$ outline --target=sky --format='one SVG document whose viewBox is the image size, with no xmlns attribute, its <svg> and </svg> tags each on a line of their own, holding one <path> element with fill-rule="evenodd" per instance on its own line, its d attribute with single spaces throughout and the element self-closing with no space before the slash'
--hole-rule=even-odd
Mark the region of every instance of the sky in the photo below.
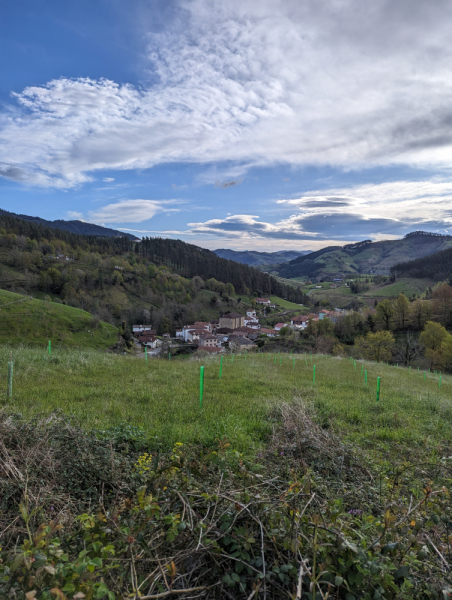
<svg viewBox="0 0 452 600">
<path fill-rule="evenodd" d="M 452 234 L 452 2 L 444 0 L 327 0 L 77 0 L 0 0 L 0 209 L 51 219 L 79 219 L 143 236 L 175 237 L 208 248 L 271 251 L 286 249 L 310 250 L 367 239 L 395 239 L 415 230 Z"/>
</svg>

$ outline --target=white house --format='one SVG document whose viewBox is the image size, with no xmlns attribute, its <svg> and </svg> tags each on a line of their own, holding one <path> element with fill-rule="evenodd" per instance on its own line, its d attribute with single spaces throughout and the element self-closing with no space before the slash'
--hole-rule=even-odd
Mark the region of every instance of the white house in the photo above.
<svg viewBox="0 0 452 600">
<path fill-rule="evenodd" d="M 258 304 L 269 306 L 271 305 L 271 300 L 267 298 L 255 298 L 255 302 Z"/>
<path fill-rule="evenodd" d="M 279 323 L 275 325 L 274 328 L 276 331 L 280 331 L 282 328 L 288 326 L 284 323 Z"/>
<path fill-rule="evenodd" d="M 152 331 L 152 326 L 150 325 L 132 325 L 133 333 L 148 333 Z"/>
<path fill-rule="evenodd" d="M 255 310 L 250 309 L 246 311 L 246 317 L 251 319 L 255 319 L 257 318 Z"/>
</svg>

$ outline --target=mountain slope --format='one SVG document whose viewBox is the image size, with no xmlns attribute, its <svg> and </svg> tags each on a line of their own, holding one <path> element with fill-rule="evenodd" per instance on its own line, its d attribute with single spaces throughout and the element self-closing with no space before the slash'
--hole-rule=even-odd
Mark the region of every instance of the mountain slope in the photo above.
<svg viewBox="0 0 452 600">
<path fill-rule="evenodd" d="M 448 279 L 452 277 L 452 247 L 433 254 L 394 265 L 391 269 L 392 273 L 399 277 L 422 278 L 432 278 L 436 280 Z"/>
<path fill-rule="evenodd" d="M 300 256 L 308 255 L 311 251 L 298 251 L 292 250 L 272 252 L 244 251 L 237 251 L 229 249 L 218 249 L 213 251 L 214 253 L 223 258 L 251 266 L 272 265 L 284 263 L 292 260 Z"/>
<path fill-rule="evenodd" d="M 137 240 L 138 238 L 134 235 L 116 230 L 77 220 L 66 221 L 62 220 L 49 221 L 38 217 L 34 217 L 26 215 L 13 213 L 0 209 L 0 215 L 8 215 L 39 224 L 43 226 L 66 231 L 77 234 L 87 236 L 97 236 L 116 237 L 123 236 L 131 240 Z"/>
<path fill-rule="evenodd" d="M 443 236 L 422 232 L 414 232 L 399 240 L 388 240 L 377 242 L 365 241 L 340 247 L 329 247 L 281 265 L 277 269 L 279 275 L 286 278 L 303 277 L 313 278 L 350 277 L 361 273 L 365 274 L 372 273 L 388 274 L 390 270 L 394 265 L 405 262 L 414 258 L 421 258 L 446 249 L 452 246 L 452 236 Z"/>
</svg>

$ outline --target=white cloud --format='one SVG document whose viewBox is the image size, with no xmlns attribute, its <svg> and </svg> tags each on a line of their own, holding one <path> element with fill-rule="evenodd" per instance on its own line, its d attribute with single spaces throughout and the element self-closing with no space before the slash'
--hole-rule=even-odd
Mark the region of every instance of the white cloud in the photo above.
<svg viewBox="0 0 452 600">
<path fill-rule="evenodd" d="M 319 5 L 317 0 L 230 0 L 227 4 L 219 0 L 181 1 L 180 21 L 175 21 L 164 33 L 148 35 L 149 69 L 159 82 L 140 89 L 106 80 L 59 79 L 42 86 L 30 86 L 15 96 L 19 107 L 0 114 L 0 175 L 29 184 L 67 188 L 89 181 L 96 170 L 146 168 L 164 162 L 184 161 L 210 164 L 217 161 L 229 161 L 243 172 L 249 165 L 288 164 L 331 164 L 348 168 L 396 163 L 448 169 L 452 158 L 451 104 L 452 82 L 450 74 L 452 3 L 442 0 L 433 3 L 385 0 L 369 4 L 360 0 L 335 0 Z"/>
<path fill-rule="evenodd" d="M 78 220 L 82 220 L 83 218 L 83 214 L 77 211 L 68 211 L 67 214 L 68 218 Z"/>
<path fill-rule="evenodd" d="M 434 181 L 404 181 L 321 190 L 313 190 L 297 198 L 275 201 L 282 208 L 297 212 L 272 223 L 261 221 L 257 215 L 230 215 L 223 219 L 211 219 L 202 223 L 190 223 L 191 233 L 219 237 L 226 235 L 239 240 L 278 240 L 311 241 L 317 248 L 332 243 L 356 241 L 368 238 L 376 240 L 399 238 L 415 229 L 452 234 L 452 183 L 438 179 Z"/>
<path fill-rule="evenodd" d="M 86 219 L 97 224 L 114 223 L 139 223 L 152 218 L 158 213 L 170 213 L 180 210 L 177 208 L 171 208 L 172 205 L 182 203 L 178 200 L 157 200 L 135 199 L 133 200 L 123 200 L 115 203 L 109 204 L 89 212 Z M 81 216 L 81 213 L 71 213 Z"/>
<path fill-rule="evenodd" d="M 115 181 L 115 178 L 111 177 L 104 177 L 102 180 L 103 182 L 108 183 Z"/>
</svg>

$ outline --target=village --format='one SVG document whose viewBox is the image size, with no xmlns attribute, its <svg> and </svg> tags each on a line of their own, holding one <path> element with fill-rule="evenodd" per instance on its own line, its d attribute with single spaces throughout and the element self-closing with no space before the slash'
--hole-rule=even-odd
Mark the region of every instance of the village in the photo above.
<svg viewBox="0 0 452 600">
<path fill-rule="evenodd" d="M 256 342 L 261 337 L 276 338 L 282 334 L 282 330 L 302 331 L 307 329 L 309 322 L 315 322 L 328 318 L 334 323 L 341 317 L 344 311 L 339 310 L 331 311 L 325 309 L 307 315 L 293 316 L 282 321 L 270 328 L 261 324 L 256 309 L 248 309 L 245 315 L 235 312 L 229 312 L 209 321 L 198 321 L 192 324 L 185 324 L 172 338 L 168 332 L 158 336 L 152 325 L 133 325 L 133 333 L 136 347 L 145 350 L 147 354 L 155 356 L 161 354 L 165 341 L 169 349 L 184 346 L 211 354 L 216 354 L 227 351 L 236 352 L 255 350 L 258 346 Z M 276 308 L 269 298 L 254 298 L 256 305 L 263 309 L 263 316 L 266 317 L 266 308 Z"/>
</svg>

